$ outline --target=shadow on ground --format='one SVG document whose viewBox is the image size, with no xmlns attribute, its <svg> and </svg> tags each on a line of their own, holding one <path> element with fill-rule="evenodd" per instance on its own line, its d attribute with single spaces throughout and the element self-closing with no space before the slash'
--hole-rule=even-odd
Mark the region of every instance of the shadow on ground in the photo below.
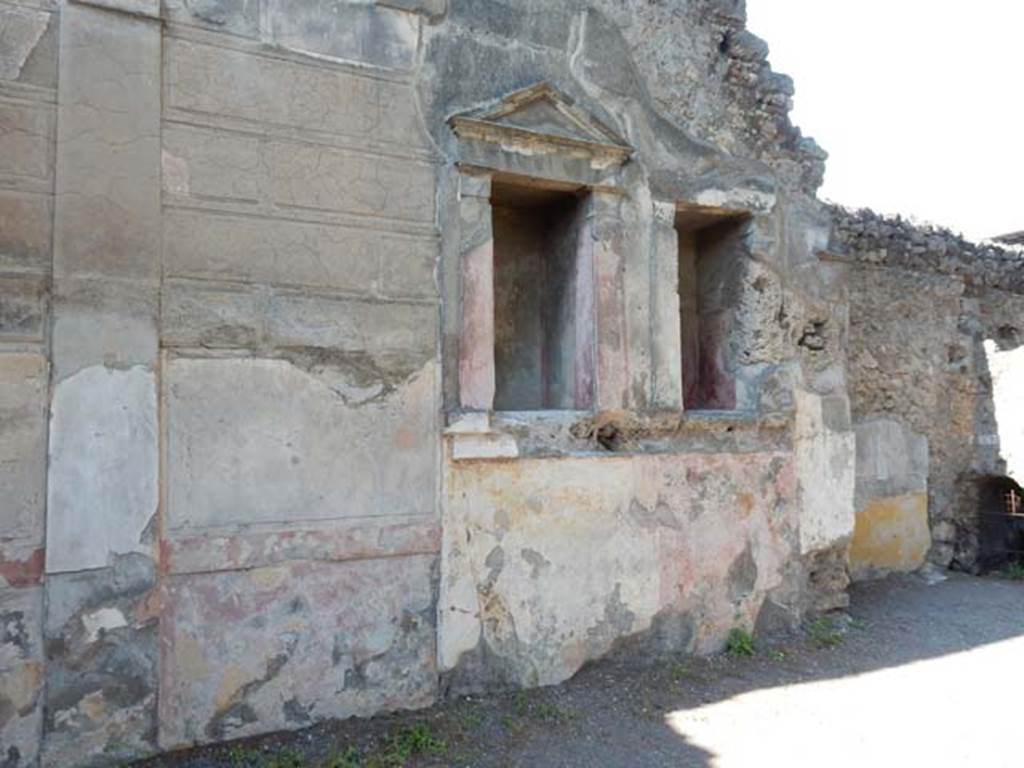
<svg viewBox="0 0 1024 768">
<path fill-rule="evenodd" d="M 982 674 L 972 651 L 992 646 L 984 664 L 1001 665 L 1010 654 L 1006 674 L 1024 684 L 1018 663 L 1024 642 L 1000 651 L 1008 640 L 1024 638 L 1024 583 L 955 575 L 934 585 L 919 577 L 898 577 L 854 587 L 848 620 L 819 622 L 800 635 L 759 642 L 755 656 L 680 657 L 648 665 L 611 660 L 592 665 L 561 686 L 532 691 L 451 700 L 428 710 L 378 718 L 326 723 L 301 732 L 274 735 L 221 746 L 168 755 L 137 764 L 149 768 L 246 768 L 353 768 L 357 766 L 745 766 L 753 754 L 759 764 L 776 765 L 779 758 L 772 750 L 787 750 L 789 765 L 820 765 L 824 755 L 814 747 L 816 738 L 833 746 L 827 761 L 832 766 L 861 764 L 877 757 L 881 739 L 888 739 L 884 754 L 905 765 L 933 745 L 941 766 L 985 753 L 989 765 L 1003 765 L 1000 743 L 975 744 L 969 739 L 973 726 L 961 717 L 951 723 L 968 736 L 948 745 L 942 744 L 943 711 L 957 712 L 957 702 L 942 697 L 969 697 L 998 707 L 998 690 L 1017 698 L 1001 675 Z M 917 664 L 943 658 L 956 659 L 946 670 Z M 978 728 L 991 724 L 990 716 L 979 710 Z M 915 731 L 914 712 L 928 733 Z M 878 684 L 880 670 L 895 670 Z"/>
</svg>

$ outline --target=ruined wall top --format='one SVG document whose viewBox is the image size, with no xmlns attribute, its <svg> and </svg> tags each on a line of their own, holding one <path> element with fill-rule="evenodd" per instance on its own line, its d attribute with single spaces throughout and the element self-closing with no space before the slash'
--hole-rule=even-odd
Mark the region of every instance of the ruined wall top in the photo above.
<svg viewBox="0 0 1024 768">
<path fill-rule="evenodd" d="M 830 250 L 834 257 L 861 264 L 892 267 L 916 271 L 962 276 L 968 284 L 981 288 L 993 288 L 1024 294 L 1024 248 L 985 243 L 974 243 L 947 229 L 929 225 L 918 225 L 898 216 L 884 216 L 867 209 L 854 210 L 831 205 L 834 226 Z"/>
<path fill-rule="evenodd" d="M 791 78 L 773 71 L 768 61 L 769 45 L 746 28 L 746 0 L 676 0 L 658 3 L 638 3 L 621 0 L 591 0 L 590 5 L 601 10 L 617 27 L 629 45 L 636 65 L 645 76 L 645 86 L 658 109 L 678 122 L 698 138 L 709 142 L 733 155 L 759 160 L 770 167 L 788 187 L 813 194 L 822 183 L 827 153 L 795 127 L 789 118 L 795 89 Z"/>
</svg>

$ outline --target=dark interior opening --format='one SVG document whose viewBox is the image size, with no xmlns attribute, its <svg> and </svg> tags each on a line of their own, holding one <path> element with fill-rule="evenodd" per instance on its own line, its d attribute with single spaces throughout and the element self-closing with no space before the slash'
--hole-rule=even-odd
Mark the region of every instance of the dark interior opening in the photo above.
<svg viewBox="0 0 1024 768">
<path fill-rule="evenodd" d="M 492 185 L 494 252 L 495 341 L 495 410 L 587 409 L 592 404 L 593 334 L 593 274 L 590 246 L 584 232 L 586 225 L 587 191 L 495 181 Z"/>
<path fill-rule="evenodd" d="M 728 346 L 739 283 L 744 273 L 741 262 L 747 255 L 746 236 L 750 216 L 702 208 L 686 208 L 679 211 L 675 220 L 679 243 L 679 282 L 683 395 L 684 407 L 689 410 L 732 410 L 736 408 L 736 386 Z"/>
<path fill-rule="evenodd" d="M 1008 477 L 987 477 L 979 481 L 979 567 L 985 571 L 999 570 L 1015 564 L 1024 566 L 1024 493 L 1019 485 Z"/>
</svg>

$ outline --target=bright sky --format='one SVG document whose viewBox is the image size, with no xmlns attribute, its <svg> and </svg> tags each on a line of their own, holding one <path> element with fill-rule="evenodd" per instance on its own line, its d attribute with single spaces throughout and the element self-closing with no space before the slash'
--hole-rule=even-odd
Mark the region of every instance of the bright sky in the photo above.
<svg viewBox="0 0 1024 768">
<path fill-rule="evenodd" d="M 850 206 L 867 206 L 883 213 L 897 213 L 944 225 L 975 240 L 1024 229 L 1024 50 L 1020 43 L 1024 25 L 1024 3 L 1019 0 L 973 0 L 969 3 L 946 0 L 747 0 L 749 29 L 769 42 L 773 68 L 794 78 L 796 89 L 794 123 L 830 153 L 821 197 Z"/>
</svg>

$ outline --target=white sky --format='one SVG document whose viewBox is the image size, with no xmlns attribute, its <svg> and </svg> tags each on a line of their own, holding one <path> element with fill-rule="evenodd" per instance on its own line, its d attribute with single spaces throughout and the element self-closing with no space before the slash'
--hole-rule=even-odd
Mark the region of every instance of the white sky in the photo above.
<svg viewBox="0 0 1024 768">
<path fill-rule="evenodd" d="M 749 30 L 768 41 L 774 70 L 793 76 L 796 87 L 794 123 L 830 153 L 821 197 L 850 206 L 867 206 L 884 213 L 899 213 L 943 225 L 977 239 L 1024 229 L 1024 38 L 1024 2 L 1020 0 L 856 0 L 747 0 Z"/>
</svg>

